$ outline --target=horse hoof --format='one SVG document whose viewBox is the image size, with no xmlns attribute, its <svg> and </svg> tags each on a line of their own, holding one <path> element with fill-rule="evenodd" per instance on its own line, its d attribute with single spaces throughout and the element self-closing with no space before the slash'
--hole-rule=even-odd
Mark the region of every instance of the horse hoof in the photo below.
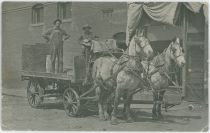
<svg viewBox="0 0 210 133">
<path fill-rule="evenodd" d="M 104 115 L 104 120 L 107 121 L 105 120 L 110 120 L 110 116 L 107 114 L 108 115 Z"/>
<path fill-rule="evenodd" d="M 133 123 L 135 121 L 131 118 L 129 118 L 125 121 L 128 123 Z"/>
<path fill-rule="evenodd" d="M 154 120 L 158 120 L 157 116 L 156 115 L 152 115 L 152 119 Z"/>
<path fill-rule="evenodd" d="M 99 120 L 102 121 L 106 120 L 105 119 L 104 116 L 99 116 Z"/>
<path fill-rule="evenodd" d="M 164 117 L 161 115 L 159 115 L 158 118 L 158 120 L 164 120 Z"/>
<path fill-rule="evenodd" d="M 118 120 L 111 120 L 111 124 L 114 125 L 118 125 L 119 124 Z"/>
</svg>

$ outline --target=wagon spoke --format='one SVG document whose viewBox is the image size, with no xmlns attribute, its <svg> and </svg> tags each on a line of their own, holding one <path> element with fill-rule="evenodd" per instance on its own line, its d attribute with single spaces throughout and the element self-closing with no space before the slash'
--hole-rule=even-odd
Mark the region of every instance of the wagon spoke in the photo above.
<svg viewBox="0 0 210 133">
<path fill-rule="evenodd" d="M 35 106 L 35 96 L 33 95 L 32 101 L 33 99 L 33 103 Z"/>
<path fill-rule="evenodd" d="M 34 100 L 33 95 L 29 96 L 31 97 L 30 100 L 31 98 L 31 103 L 33 103 L 33 98 Z"/>
<path fill-rule="evenodd" d="M 72 111 L 75 113 L 77 109 L 77 106 L 73 105 L 72 106 Z"/>
<path fill-rule="evenodd" d="M 35 95 L 35 104 L 37 105 L 39 103 L 39 99 L 40 100 L 38 95 L 36 93 Z"/>
<path fill-rule="evenodd" d="M 72 101 L 77 101 L 75 97 L 73 95 L 72 97 Z"/>
<path fill-rule="evenodd" d="M 72 116 L 77 116 L 78 114 L 79 106 L 80 106 L 77 93 L 72 89 L 68 89 L 64 91 L 63 100 L 65 108 L 65 110 L 67 114 L 67 115 Z"/>
<path fill-rule="evenodd" d="M 32 103 L 32 96 L 29 96 L 29 103 Z"/>
<path fill-rule="evenodd" d="M 31 99 L 31 103 L 34 104 L 34 98 L 32 94 Z"/>
<path fill-rule="evenodd" d="M 64 96 L 65 100 L 67 100 L 68 102 L 69 97 L 68 96 Z"/>
<path fill-rule="evenodd" d="M 71 95 L 69 91 L 67 93 L 68 98 L 69 97 L 71 97 Z"/>
<path fill-rule="evenodd" d="M 38 99 L 36 95 L 34 96 L 34 100 L 35 106 L 38 102 Z"/>
<path fill-rule="evenodd" d="M 69 93 L 69 97 L 71 98 L 72 102 L 74 97 L 72 93 Z"/>
</svg>

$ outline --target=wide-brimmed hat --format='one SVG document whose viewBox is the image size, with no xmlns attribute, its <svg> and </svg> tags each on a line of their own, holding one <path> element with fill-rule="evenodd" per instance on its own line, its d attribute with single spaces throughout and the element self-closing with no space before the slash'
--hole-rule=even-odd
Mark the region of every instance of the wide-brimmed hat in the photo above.
<svg viewBox="0 0 210 133">
<path fill-rule="evenodd" d="M 82 28 L 83 30 L 87 28 L 89 29 L 93 28 L 88 24 L 85 24 L 85 26 L 84 24 Z"/>
<path fill-rule="evenodd" d="M 55 20 L 54 20 L 53 24 L 55 25 L 57 21 L 61 23 L 62 23 L 62 20 L 58 19 L 57 19 Z"/>
</svg>

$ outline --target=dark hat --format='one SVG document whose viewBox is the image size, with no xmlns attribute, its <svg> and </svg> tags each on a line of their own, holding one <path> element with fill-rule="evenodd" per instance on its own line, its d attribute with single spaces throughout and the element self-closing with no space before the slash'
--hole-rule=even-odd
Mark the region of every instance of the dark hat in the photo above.
<svg viewBox="0 0 210 133">
<path fill-rule="evenodd" d="M 90 25 L 86 24 L 84 25 L 83 25 L 82 29 L 85 30 L 83 29 L 87 28 L 91 29 L 92 27 Z"/>
<path fill-rule="evenodd" d="M 63 22 L 59 19 L 57 19 L 53 22 L 54 26 L 58 20 L 61 24 Z"/>
</svg>

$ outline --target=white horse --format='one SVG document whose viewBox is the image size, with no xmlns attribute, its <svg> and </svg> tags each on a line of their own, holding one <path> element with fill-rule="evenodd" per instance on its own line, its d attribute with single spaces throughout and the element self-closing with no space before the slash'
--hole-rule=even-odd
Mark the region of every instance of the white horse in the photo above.
<svg viewBox="0 0 210 133">
<path fill-rule="evenodd" d="M 95 84 L 99 84 L 99 86 L 101 86 L 96 88 L 96 95 L 98 96 L 98 100 L 99 116 L 100 120 L 105 120 L 109 119 L 108 108 L 107 98 L 115 91 L 115 96 L 114 109 L 112 113 L 112 121 L 114 125 L 116 122 L 115 120 L 116 108 L 119 102 L 118 98 L 122 95 L 121 94 L 119 90 L 124 90 L 124 94 L 128 93 L 131 90 L 136 90 L 141 83 L 140 79 L 143 68 L 140 61 L 150 59 L 153 55 L 153 50 L 147 38 L 143 36 L 134 36 L 131 41 L 129 46 L 126 52 L 122 58 L 122 61 L 124 58 L 126 63 L 121 63 L 124 62 L 113 57 L 108 56 L 106 57 L 101 57 L 99 58 L 94 62 L 93 69 L 92 77 L 95 82 Z M 131 118 L 128 114 L 127 119 L 129 121 L 131 121 Z M 125 98 L 127 102 L 131 99 L 129 98 Z M 129 72 L 131 70 L 135 71 L 135 73 Z M 106 79 L 111 79 L 109 78 L 112 77 L 112 80 L 108 80 Z M 116 90 L 115 86 L 117 86 Z M 125 104 L 126 106 L 129 104 Z M 138 67 L 140 66 L 141 68 Z"/>
<path fill-rule="evenodd" d="M 162 54 L 155 57 L 152 61 L 151 65 L 149 65 L 147 60 L 141 62 L 143 66 L 143 70 L 145 71 L 145 73 L 151 74 L 151 79 L 149 79 L 149 82 L 151 82 L 151 86 L 153 89 L 154 104 L 153 109 L 153 117 L 154 119 L 158 119 L 162 118 L 161 111 L 161 103 L 163 98 L 164 90 L 168 88 L 169 84 L 168 83 L 168 77 L 165 75 L 170 72 L 169 71 L 170 67 L 173 65 L 173 61 L 179 67 L 180 67 L 184 66 L 185 62 L 184 55 L 182 49 L 180 45 L 180 40 L 179 38 L 175 38 L 169 46 Z M 127 69 L 122 69 L 117 76 L 117 87 L 115 91 L 114 109 L 113 110 L 112 115 L 111 124 L 118 124 L 117 117 L 116 119 L 117 109 L 117 105 L 118 107 L 120 97 L 124 97 L 125 101 L 125 106 L 124 106 L 127 119 L 128 123 L 133 121 L 130 115 L 130 101 L 132 100 L 132 96 L 135 92 L 137 88 L 147 89 L 145 88 L 147 87 L 151 87 L 144 84 L 146 84 L 141 76 L 139 76 L 138 72 L 133 69 L 130 71 L 125 70 Z M 163 65 L 160 72 L 155 70 L 160 70 L 155 68 L 155 66 L 158 66 L 161 61 Z M 133 60 L 129 60 L 128 64 L 132 66 L 132 63 L 137 63 Z M 139 65 L 139 69 L 140 71 L 142 66 L 140 65 Z"/>
<path fill-rule="evenodd" d="M 173 39 L 171 43 L 161 54 L 154 57 L 150 65 L 149 66 L 149 70 L 148 67 L 148 62 L 144 62 L 142 63 L 146 71 L 148 70 L 148 73 L 151 75 L 150 82 L 151 80 L 151 86 L 153 90 L 153 100 L 154 102 L 152 111 L 153 115 L 152 114 L 153 119 L 157 120 L 158 119 L 162 119 L 163 117 L 161 113 L 161 104 L 163 100 L 163 96 L 165 92 L 169 85 L 169 71 L 171 68 L 172 67 L 183 67 L 185 64 L 185 60 L 183 51 L 181 46 L 180 45 L 180 39 L 176 37 L 176 38 Z M 162 66 L 158 68 L 158 71 L 155 70 L 157 70 L 158 65 L 159 66 Z M 156 71 L 156 72 L 154 74 L 154 71 Z"/>
</svg>

